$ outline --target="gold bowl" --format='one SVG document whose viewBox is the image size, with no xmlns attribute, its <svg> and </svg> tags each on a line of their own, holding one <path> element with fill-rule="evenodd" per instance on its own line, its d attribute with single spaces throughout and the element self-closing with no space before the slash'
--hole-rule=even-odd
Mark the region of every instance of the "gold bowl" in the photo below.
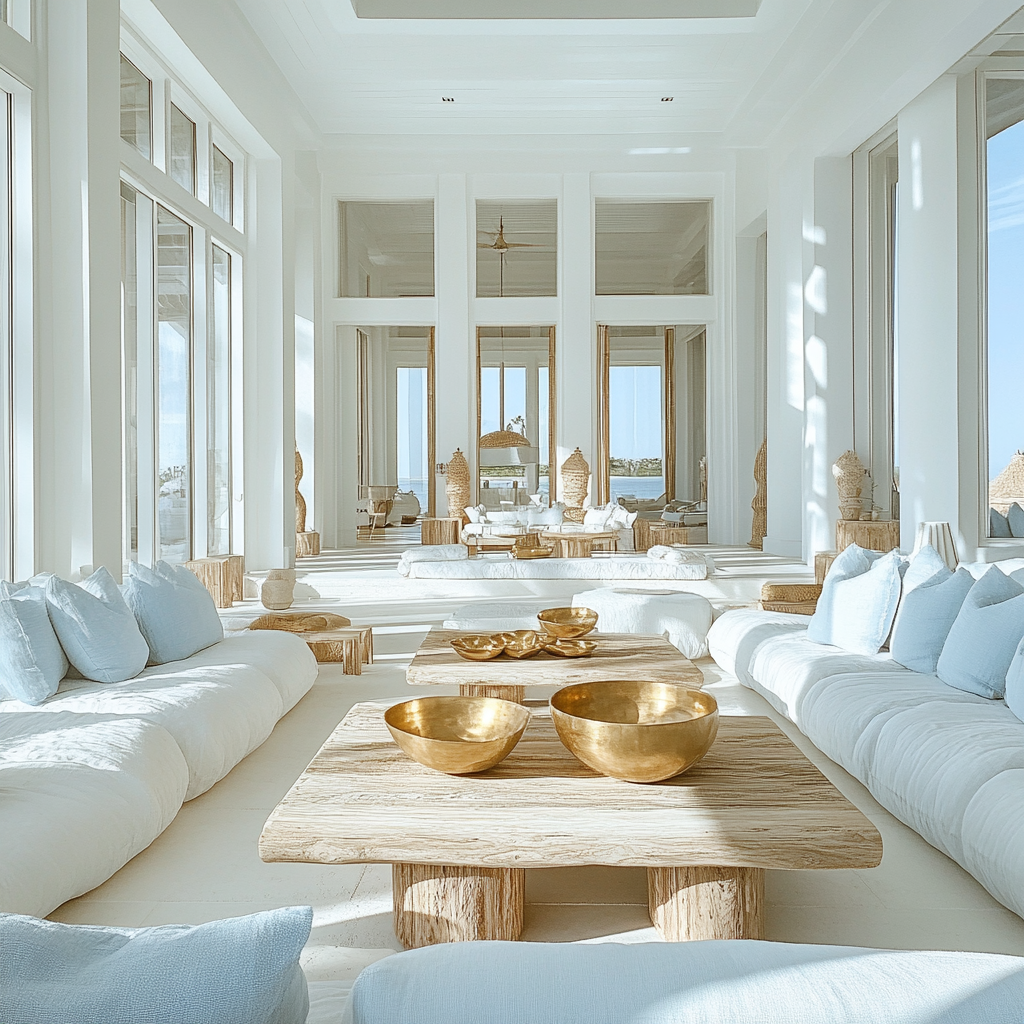
<svg viewBox="0 0 1024 1024">
<path fill-rule="evenodd" d="M 427 696 L 394 705 L 384 712 L 385 723 L 399 747 L 414 760 L 430 768 L 449 774 L 459 775 L 484 771 L 501 762 L 517 745 L 529 721 L 529 712 L 521 705 L 496 698 L 479 696 Z"/>
<path fill-rule="evenodd" d="M 712 745 L 718 730 L 718 707 L 714 697 L 700 690 L 673 683 L 609 680 L 570 685 L 556 692 L 550 700 L 552 718 L 560 740 L 582 763 L 603 774 L 626 781 L 648 783 L 669 779 L 685 771 L 703 758 Z"/>
<path fill-rule="evenodd" d="M 598 613 L 588 608 L 578 607 L 563 607 L 544 610 L 536 615 L 544 631 L 558 639 L 575 639 L 583 636 L 595 629 L 598 619 Z"/>
<path fill-rule="evenodd" d="M 504 644 L 497 636 L 483 635 L 474 635 L 457 638 L 450 641 L 451 646 L 459 656 L 467 660 L 476 661 L 484 661 L 493 659 L 501 655 L 505 648 Z"/>
<path fill-rule="evenodd" d="M 514 659 L 529 658 L 544 649 L 544 638 L 534 630 L 517 630 L 496 634 L 491 638 L 503 644 L 504 654 Z"/>
<path fill-rule="evenodd" d="M 568 658 L 589 657 L 597 647 L 596 641 L 592 641 L 576 639 L 558 639 L 544 643 L 544 650 L 552 654 Z"/>
</svg>

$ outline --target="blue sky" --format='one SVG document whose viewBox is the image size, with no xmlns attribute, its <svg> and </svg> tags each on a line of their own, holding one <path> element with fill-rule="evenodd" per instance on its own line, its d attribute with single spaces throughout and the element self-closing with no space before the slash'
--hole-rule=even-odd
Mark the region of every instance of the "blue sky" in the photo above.
<svg viewBox="0 0 1024 1024">
<path fill-rule="evenodd" d="M 989 269 L 989 318 L 988 341 L 989 373 L 989 477 L 994 477 L 1003 470 L 1016 450 L 1024 448 L 1024 402 L 1020 399 L 1024 377 L 1024 122 L 1019 122 L 990 139 L 988 146 Z"/>
<path fill-rule="evenodd" d="M 616 459 L 662 458 L 663 444 L 661 366 L 611 366 L 609 375 L 610 391 L 610 455 Z"/>
</svg>

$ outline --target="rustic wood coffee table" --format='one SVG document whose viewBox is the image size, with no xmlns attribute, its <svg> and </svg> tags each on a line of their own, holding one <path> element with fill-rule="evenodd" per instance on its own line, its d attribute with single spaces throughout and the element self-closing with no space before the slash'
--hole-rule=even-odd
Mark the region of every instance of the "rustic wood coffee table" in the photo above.
<svg viewBox="0 0 1024 1024">
<path fill-rule="evenodd" d="M 666 940 L 763 937 L 764 869 L 870 868 L 881 862 L 882 843 L 878 832 L 768 718 L 722 716 L 717 740 L 703 761 L 675 779 L 652 785 L 632 784 L 600 776 L 575 759 L 557 739 L 547 708 L 536 710 L 518 747 L 497 767 L 473 776 L 448 776 L 412 762 L 393 742 L 383 721 L 384 702 L 355 705 L 267 821 L 258 846 L 264 861 L 331 863 L 392 863 L 395 935 L 408 947 L 451 941 L 518 938 L 522 927 L 526 868 L 593 865 L 640 866 L 648 868 L 650 914 L 656 928 Z"/>
<path fill-rule="evenodd" d="M 450 641 L 463 636 L 480 635 L 479 631 L 448 630 L 431 628 L 407 669 L 407 682 L 412 685 L 459 685 L 461 694 L 491 696 L 523 703 L 526 687 L 545 685 L 564 685 L 604 679 L 653 681 L 683 683 L 700 688 L 703 684 L 703 676 L 700 670 L 662 636 L 592 632 L 584 638 L 597 641 L 597 648 L 591 656 L 583 658 L 565 658 L 543 652 L 526 659 L 513 659 L 505 656 L 480 662 L 463 659 L 450 647 Z"/>
</svg>

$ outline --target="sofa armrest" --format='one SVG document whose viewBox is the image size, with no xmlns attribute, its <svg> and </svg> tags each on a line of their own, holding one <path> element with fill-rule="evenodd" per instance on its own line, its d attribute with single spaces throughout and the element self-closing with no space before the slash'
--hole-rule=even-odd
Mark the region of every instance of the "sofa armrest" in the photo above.
<svg viewBox="0 0 1024 1024">
<path fill-rule="evenodd" d="M 813 615 L 822 590 L 821 584 L 784 584 L 766 583 L 762 586 L 760 603 L 762 610 L 807 615 Z"/>
</svg>

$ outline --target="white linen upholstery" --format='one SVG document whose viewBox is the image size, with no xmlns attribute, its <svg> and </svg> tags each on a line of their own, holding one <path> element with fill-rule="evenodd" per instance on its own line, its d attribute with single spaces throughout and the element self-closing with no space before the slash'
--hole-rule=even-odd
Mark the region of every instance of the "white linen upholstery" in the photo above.
<svg viewBox="0 0 1024 1024">
<path fill-rule="evenodd" d="M 189 785 L 189 769 L 176 742 L 164 728 L 138 718 L 35 711 L 27 708 L 25 713 L 0 717 L 0 911 L 44 916 L 63 903 L 99 885 L 155 839 L 170 824 L 181 805 Z"/>
<path fill-rule="evenodd" d="M 712 623 L 713 611 L 709 602 L 699 595 L 676 592 L 662 594 L 616 588 L 600 588 L 573 595 L 572 602 L 573 607 L 588 607 L 599 613 L 598 630 L 604 632 L 640 634 L 663 636 L 686 657 L 692 659 L 703 657 L 707 654 L 707 633 Z"/>
<path fill-rule="evenodd" d="M 408 566 L 407 577 L 422 579 L 569 579 L 648 580 L 653 579 L 702 580 L 708 577 L 708 565 L 702 558 L 700 563 L 661 563 L 642 557 L 616 556 L 581 558 L 546 558 L 530 560 L 520 560 L 486 555 L 460 561 L 418 561 Z"/>
<path fill-rule="evenodd" d="M 946 1024 L 1018 1024 L 1024 1016 L 1024 958 L 988 954 L 891 950 L 740 940 L 671 943 L 599 944 L 478 942 L 434 945 L 385 957 L 363 970 L 353 987 L 351 1002 L 341 1024 L 637 1024 Z"/>
<path fill-rule="evenodd" d="M 753 682 L 749 672 L 750 663 L 760 644 L 774 637 L 795 633 L 806 633 L 807 617 L 802 615 L 761 611 L 756 609 L 735 609 L 721 616 L 713 623 L 707 638 L 709 652 L 716 662 L 726 671 L 736 676 L 744 685 L 751 686 Z"/>
<path fill-rule="evenodd" d="M 1024 918 L 1024 802 L 1020 799 L 1024 790 L 1024 770 L 1014 769 L 997 774 L 980 787 L 965 811 L 962 831 L 963 865 L 997 900 Z"/>
</svg>

